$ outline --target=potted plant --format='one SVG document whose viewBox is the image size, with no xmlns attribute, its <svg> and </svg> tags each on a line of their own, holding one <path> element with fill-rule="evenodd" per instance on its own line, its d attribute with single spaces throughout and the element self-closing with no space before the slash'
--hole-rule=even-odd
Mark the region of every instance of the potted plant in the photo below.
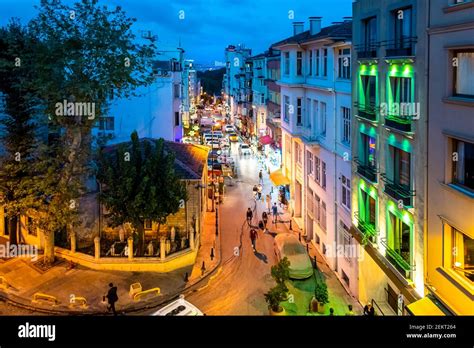
<svg viewBox="0 0 474 348">
<path fill-rule="evenodd" d="M 280 304 L 281 302 L 286 300 L 288 291 L 287 287 L 283 284 L 278 284 L 272 288 L 264 295 L 270 311 L 270 315 L 276 316 L 285 314 L 285 310 Z"/>
<path fill-rule="evenodd" d="M 323 314 L 325 311 L 325 303 L 326 305 L 329 301 L 328 296 L 328 291 L 326 283 L 323 281 L 317 281 L 315 287 L 313 300 L 311 302 L 312 311 L 316 311 L 315 310 L 317 306 L 317 312 Z"/>
</svg>

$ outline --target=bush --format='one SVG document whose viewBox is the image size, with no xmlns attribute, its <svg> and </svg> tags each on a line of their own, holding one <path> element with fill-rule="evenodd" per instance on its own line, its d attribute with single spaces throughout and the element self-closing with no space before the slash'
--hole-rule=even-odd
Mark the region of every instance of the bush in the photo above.
<svg viewBox="0 0 474 348">
<path fill-rule="evenodd" d="M 283 259 L 279 261 L 279 263 L 271 267 L 271 275 L 277 284 L 284 284 L 285 281 L 289 279 L 289 271 L 290 263 L 286 256 Z"/>
<path fill-rule="evenodd" d="M 280 312 L 283 310 L 281 306 L 280 305 L 281 302 L 286 300 L 287 298 L 288 288 L 283 284 L 277 284 L 276 286 L 272 288 L 265 294 L 264 293 L 265 299 L 272 311 L 276 312 Z"/>
<path fill-rule="evenodd" d="M 317 281 L 315 287 L 314 294 L 315 298 L 319 303 L 324 304 L 328 303 L 329 302 L 328 295 L 328 291 L 326 283 L 323 281 Z"/>
</svg>

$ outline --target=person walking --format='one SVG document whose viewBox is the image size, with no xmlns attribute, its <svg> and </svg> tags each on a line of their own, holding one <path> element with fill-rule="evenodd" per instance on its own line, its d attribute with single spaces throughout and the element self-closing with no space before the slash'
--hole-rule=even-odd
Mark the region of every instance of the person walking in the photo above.
<svg viewBox="0 0 474 348">
<path fill-rule="evenodd" d="M 262 192 L 263 188 L 261 184 L 259 184 L 257 188 L 258 201 L 259 200 L 261 200 L 262 196 Z"/>
<path fill-rule="evenodd" d="M 105 297 L 107 298 L 108 302 L 108 311 L 110 311 L 112 310 L 114 316 L 116 316 L 117 315 L 115 307 L 115 304 L 118 300 L 117 289 L 118 288 L 112 284 L 114 283 L 109 283 L 109 289 L 107 294 Z"/>
<path fill-rule="evenodd" d="M 253 213 L 250 207 L 249 207 L 246 213 L 246 217 L 248 225 L 250 226 L 253 218 Z"/>
<path fill-rule="evenodd" d="M 269 194 L 266 195 L 267 212 L 269 215 L 271 212 L 271 206 L 272 208 L 271 201 L 271 195 Z"/>
<path fill-rule="evenodd" d="M 251 229 L 250 231 L 250 235 L 253 251 L 256 252 L 256 241 L 258 237 L 258 234 L 256 230 L 255 229 Z"/>
<path fill-rule="evenodd" d="M 350 303 L 348 306 L 348 313 L 345 315 L 349 316 L 353 316 L 355 315 L 353 311 L 353 307 Z"/>
<path fill-rule="evenodd" d="M 265 228 L 266 230 L 268 219 L 268 217 L 267 212 L 263 211 L 265 212 L 262 212 L 262 220 Z"/>
<path fill-rule="evenodd" d="M 364 316 L 375 316 L 375 310 L 370 302 L 364 308 L 363 312 Z"/>
<path fill-rule="evenodd" d="M 261 169 L 259 172 L 259 181 L 262 185 L 263 183 L 263 174 Z"/>
<path fill-rule="evenodd" d="M 255 201 L 257 198 L 258 193 L 258 189 L 257 185 L 254 185 L 253 190 L 252 188 L 254 197 Z"/>
<path fill-rule="evenodd" d="M 274 203 L 274 206 L 273 204 L 272 208 L 273 224 L 276 224 L 278 216 L 278 208 L 276 203 Z"/>
<path fill-rule="evenodd" d="M 329 316 L 334 316 L 334 309 L 332 308 L 330 308 L 329 311 L 329 313 L 330 311 Z"/>
<path fill-rule="evenodd" d="M 259 229 L 263 231 L 264 231 L 265 227 L 264 223 L 261 219 L 258 224 Z"/>
</svg>

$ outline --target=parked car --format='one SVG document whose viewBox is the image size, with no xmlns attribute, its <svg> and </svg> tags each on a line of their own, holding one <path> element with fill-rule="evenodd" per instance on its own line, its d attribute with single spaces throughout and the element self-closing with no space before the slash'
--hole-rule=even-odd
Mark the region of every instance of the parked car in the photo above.
<svg viewBox="0 0 474 348">
<path fill-rule="evenodd" d="M 225 132 L 228 133 L 235 133 L 235 130 L 233 126 L 231 125 L 226 125 L 225 128 Z"/>
<path fill-rule="evenodd" d="M 206 143 L 207 146 L 211 147 L 211 149 L 220 149 L 220 147 L 221 145 L 219 140 L 208 140 Z"/>
<path fill-rule="evenodd" d="M 252 153 L 251 148 L 246 144 L 240 144 L 239 147 L 239 154 L 242 155 L 251 155 Z"/>
<path fill-rule="evenodd" d="M 313 266 L 304 246 L 301 243 L 295 235 L 288 233 L 280 233 L 275 237 L 274 242 L 275 252 L 278 260 L 282 260 L 286 256 L 290 263 L 289 271 L 291 279 L 305 279 L 311 277 L 313 274 Z"/>
<path fill-rule="evenodd" d="M 152 316 L 201 316 L 205 315 L 196 307 L 189 302 L 184 300 L 184 296 L 182 294 L 179 299 L 161 308 L 157 311 L 152 314 Z"/>
<path fill-rule="evenodd" d="M 239 138 L 237 134 L 235 132 L 233 133 L 229 133 L 229 136 L 228 137 L 231 142 L 238 142 Z"/>
</svg>

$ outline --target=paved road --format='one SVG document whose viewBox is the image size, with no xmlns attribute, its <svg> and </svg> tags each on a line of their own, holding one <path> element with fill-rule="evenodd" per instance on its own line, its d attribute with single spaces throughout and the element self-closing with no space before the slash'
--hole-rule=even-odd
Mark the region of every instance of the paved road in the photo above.
<svg viewBox="0 0 474 348">
<path fill-rule="evenodd" d="M 254 211 L 254 218 L 253 225 L 257 225 L 257 216 L 260 217 L 264 207 L 263 202 L 257 202 L 253 199 L 252 190 L 253 185 L 258 184 L 258 177 L 259 165 L 256 159 L 250 156 L 244 157 L 238 155 L 238 146 L 235 142 L 232 146 L 232 155 L 236 161 L 239 176 L 234 180 L 234 186 L 228 186 L 224 202 L 220 207 L 219 213 L 221 224 L 222 265 L 218 275 L 211 280 L 205 288 L 188 296 L 187 299 L 208 315 L 256 315 L 269 314 L 263 294 L 274 285 L 270 273 L 271 266 L 276 263 L 273 245 L 273 237 L 259 231 L 259 237 L 257 241 L 257 253 L 253 252 L 249 235 L 249 230 L 245 216 L 247 208 L 251 207 Z M 263 197 L 270 190 L 271 186 L 265 174 Z"/>
</svg>

